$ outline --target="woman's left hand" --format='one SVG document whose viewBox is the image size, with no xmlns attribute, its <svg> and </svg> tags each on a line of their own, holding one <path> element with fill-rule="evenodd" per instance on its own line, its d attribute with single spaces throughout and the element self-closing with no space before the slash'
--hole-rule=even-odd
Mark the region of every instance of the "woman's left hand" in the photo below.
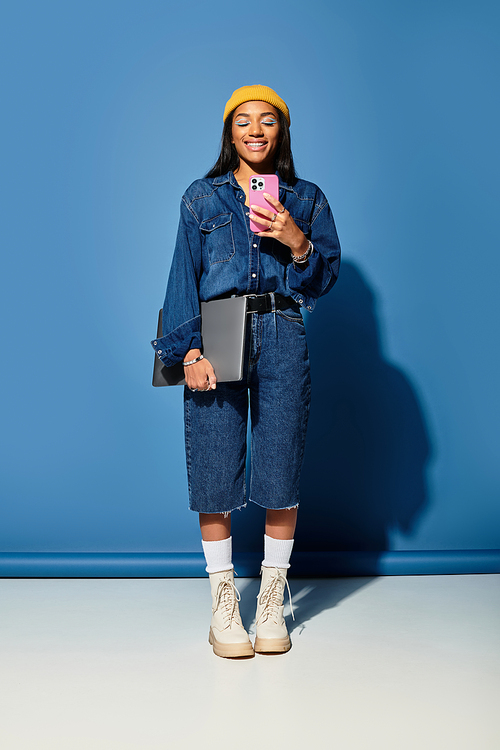
<svg viewBox="0 0 500 750">
<path fill-rule="evenodd" d="M 253 204 L 250 205 L 252 212 L 249 217 L 257 224 L 261 224 L 266 228 L 256 234 L 260 237 L 272 237 L 288 247 L 289 247 L 293 255 L 300 256 L 306 252 L 308 247 L 308 241 L 304 234 L 295 223 L 289 212 L 282 205 L 279 201 L 269 194 L 264 192 L 263 195 L 268 203 L 274 207 L 275 211 L 265 209 Z"/>
</svg>

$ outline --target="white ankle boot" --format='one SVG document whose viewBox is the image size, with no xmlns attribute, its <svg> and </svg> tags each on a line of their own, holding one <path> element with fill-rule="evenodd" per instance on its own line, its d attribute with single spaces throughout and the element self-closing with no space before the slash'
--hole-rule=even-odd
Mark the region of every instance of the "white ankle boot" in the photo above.
<svg viewBox="0 0 500 750">
<path fill-rule="evenodd" d="M 283 614 L 284 607 L 283 602 L 285 584 L 288 589 L 291 605 L 291 596 L 286 576 L 288 570 L 284 568 L 277 568 L 261 567 L 262 578 L 260 591 L 257 597 L 256 628 L 256 636 L 254 648 L 255 652 L 264 653 L 276 653 L 289 651 L 291 644 Z"/>
<path fill-rule="evenodd" d="M 254 650 L 241 620 L 238 603 L 241 597 L 234 584 L 234 571 L 232 570 L 209 574 L 212 597 L 212 617 L 209 635 L 209 642 L 212 646 L 215 654 L 222 657 L 245 657 L 254 655 Z"/>
</svg>

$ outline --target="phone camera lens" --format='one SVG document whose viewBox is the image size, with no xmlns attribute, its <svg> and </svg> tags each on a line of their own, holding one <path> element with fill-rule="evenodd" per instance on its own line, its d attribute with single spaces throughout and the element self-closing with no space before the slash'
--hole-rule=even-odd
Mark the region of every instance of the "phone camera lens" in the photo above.
<svg viewBox="0 0 500 750">
<path fill-rule="evenodd" d="M 251 187 L 251 189 L 255 191 L 256 189 L 257 191 L 257 186 L 254 184 L 252 184 Z"/>
<path fill-rule="evenodd" d="M 259 188 L 263 188 L 264 186 L 264 184 L 261 180 L 258 184 Z"/>
</svg>

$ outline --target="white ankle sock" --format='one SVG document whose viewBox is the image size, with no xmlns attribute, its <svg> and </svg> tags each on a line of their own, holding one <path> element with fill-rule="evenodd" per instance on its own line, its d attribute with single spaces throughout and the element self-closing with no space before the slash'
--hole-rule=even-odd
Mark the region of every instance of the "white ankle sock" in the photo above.
<svg viewBox="0 0 500 750">
<path fill-rule="evenodd" d="M 293 546 L 294 540 L 281 540 L 270 537 L 265 534 L 264 537 L 264 559 L 261 566 L 268 567 L 284 568 L 287 569 L 290 567 L 289 562 Z"/>
<path fill-rule="evenodd" d="M 233 569 L 232 558 L 232 537 L 218 541 L 206 541 L 202 540 L 202 544 L 205 557 L 207 563 L 206 570 L 209 574 Z"/>
</svg>

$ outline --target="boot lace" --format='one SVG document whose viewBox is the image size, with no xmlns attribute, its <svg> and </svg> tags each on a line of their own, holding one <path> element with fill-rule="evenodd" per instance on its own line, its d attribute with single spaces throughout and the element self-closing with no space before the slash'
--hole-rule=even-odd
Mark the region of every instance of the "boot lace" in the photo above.
<svg viewBox="0 0 500 750">
<path fill-rule="evenodd" d="M 270 618 L 277 624 L 279 624 L 278 608 L 283 604 L 283 595 L 285 584 L 287 588 L 288 592 L 291 615 L 293 620 L 295 620 L 292 603 L 292 598 L 290 589 L 287 578 L 276 568 L 275 574 L 264 589 L 257 598 L 259 604 L 264 607 L 258 622 L 262 622 Z"/>
<path fill-rule="evenodd" d="M 240 619 L 238 603 L 241 599 L 241 595 L 232 581 L 223 578 L 219 583 L 216 594 L 213 612 L 220 610 L 226 627 L 230 627 L 233 621 L 240 623 Z"/>
</svg>

